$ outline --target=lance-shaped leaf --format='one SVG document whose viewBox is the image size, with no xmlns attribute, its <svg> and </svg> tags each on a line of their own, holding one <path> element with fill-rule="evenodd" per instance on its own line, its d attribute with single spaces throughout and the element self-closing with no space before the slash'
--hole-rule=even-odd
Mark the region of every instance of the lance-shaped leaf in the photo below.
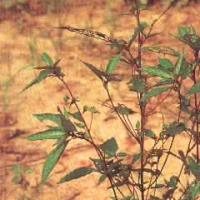
<svg viewBox="0 0 200 200">
<path fill-rule="evenodd" d="M 106 73 L 101 71 L 91 64 L 87 63 L 82 61 L 82 63 L 92 71 L 96 76 L 102 80 L 103 80 L 103 76 L 105 79 Z"/>
<path fill-rule="evenodd" d="M 46 53 L 43 53 L 41 57 L 43 62 L 49 66 L 50 67 L 52 67 L 54 63 L 50 56 Z"/>
<path fill-rule="evenodd" d="M 109 139 L 102 144 L 101 143 L 100 147 L 103 151 L 103 152 L 109 156 L 115 156 L 118 149 L 118 145 L 115 139 L 115 137 L 114 139 L 113 137 Z"/>
<path fill-rule="evenodd" d="M 82 168 L 78 168 L 74 170 L 62 178 L 59 182 L 60 183 L 68 182 L 72 180 L 80 178 L 89 174 L 96 171 L 95 170 L 95 169 L 87 167 L 80 167 Z"/>
<path fill-rule="evenodd" d="M 143 102 L 147 102 L 150 98 L 155 97 L 169 90 L 169 87 L 155 87 L 157 88 L 153 88 L 152 90 L 145 94 L 144 95 L 141 100 Z"/>
<path fill-rule="evenodd" d="M 63 130 L 67 133 L 71 133 L 75 131 L 76 131 L 76 127 L 74 125 L 70 120 L 71 119 L 67 119 L 62 113 L 60 115 L 61 123 Z"/>
<path fill-rule="evenodd" d="M 169 47 L 161 46 L 146 46 L 141 49 L 144 51 L 148 51 L 157 53 L 161 54 L 160 53 L 165 55 L 178 56 L 179 56 L 180 53 L 177 51 Z"/>
<path fill-rule="evenodd" d="M 144 133 L 146 137 L 153 138 L 151 139 L 156 139 L 158 137 L 156 135 L 152 130 L 146 129 Z"/>
<path fill-rule="evenodd" d="M 168 59 L 164 58 L 160 58 L 159 60 L 159 64 L 162 69 L 164 70 L 168 70 L 173 69 L 174 66 L 172 62 Z"/>
<path fill-rule="evenodd" d="M 50 174 L 59 160 L 63 153 L 66 147 L 67 143 L 62 143 L 60 144 L 52 151 L 50 153 L 48 156 L 48 157 L 44 164 L 42 174 L 42 183 L 46 182 L 46 181 L 48 178 Z"/>
<path fill-rule="evenodd" d="M 181 54 L 180 55 L 177 62 L 175 69 L 175 73 L 174 71 L 175 75 L 179 75 L 179 73 L 183 64 L 184 64 L 184 54 L 183 53 Z"/>
<path fill-rule="evenodd" d="M 65 133 L 62 129 L 55 127 L 57 128 L 51 128 L 47 130 L 36 133 L 27 137 L 28 140 L 34 141 L 38 140 L 53 139 L 59 139 L 63 137 L 64 136 L 68 136 L 66 132 Z"/>
<path fill-rule="evenodd" d="M 107 81 L 121 81 L 122 77 L 121 76 L 117 74 L 113 74 L 105 72 L 102 71 L 98 69 L 94 66 L 93 65 L 82 61 L 82 63 L 92 71 L 98 78 L 104 82 Z"/>
<path fill-rule="evenodd" d="M 98 185 L 99 185 L 106 180 L 107 176 L 103 174 L 103 175 L 100 176 L 98 181 Z"/>
<path fill-rule="evenodd" d="M 60 114 L 45 113 L 41 113 L 43 114 L 34 114 L 33 116 L 37 118 L 38 120 L 42 122 L 45 121 L 51 121 L 55 123 L 60 126 L 62 125 L 61 123 L 61 119 Z"/>
<path fill-rule="evenodd" d="M 106 72 L 109 73 L 113 73 L 116 69 L 116 68 L 120 61 L 121 56 L 119 55 L 115 56 L 109 61 L 109 62 L 106 68 Z"/>
<path fill-rule="evenodd" d="M 115 107 L 117 108 L 115 108 L 118 113 L 122 115 L 126 115 L 127 116 L 135 113 L 133 110 L 122 104 L 117 104 L 119 105 Z"/>
<path fill-rule="evenodd" d="M 189 93 L 190 95 L 195 94 L 200 92 L 200 82 L 197 82 L 197 83 L 193 85 L 191 89 L 190 88 Z"/>
<path fill-rule="evenodd" d="M 28 89 L 34 85 L 39 83 L 43 80 L 47 78 L 52 71 L 48 69 L 44 70 L 42 70 L 37 77 L 26 86 L 22 91 L 23 92 Z"/>
<path fill-rule="evenodd" d="M 167 79 L 171 79 L 173 78 L 173 74 L 169 72 L 167 72 L 161 69 L 153 67 L 145 67 L 144 66 L 143 71 L 150 75 L 154 76 L 158 76 L 158 77 Z"/>
</svg>

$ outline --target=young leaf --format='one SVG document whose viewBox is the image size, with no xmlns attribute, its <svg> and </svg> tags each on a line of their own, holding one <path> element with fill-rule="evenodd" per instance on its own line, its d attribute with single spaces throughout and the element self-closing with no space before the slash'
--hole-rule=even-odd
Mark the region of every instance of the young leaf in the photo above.
<svg viewBox="0 0 200 200">
<path fill-rule="evenodd" d="M 114 56 L 109 62 L 106 68 L 106 72 L 109 73 L 113 73 L 115 70 L 120 61 L 121 56 L 119 55 L 115 56 Z"/>
<path fill-rule="evenodd" d="M 101 145 L 100 144 L 100 148 L 104 151 L 103 152 L 109 156 L 115 156 L 118 149 L 118 146 L 116 141 L 115 138 L 110 138 L 112 139 L 109 139 Z"/>
<path fill-rule="evenodd" d="M 49 176 L 51 172 L 54 168 L 57 163 L 62 155 L 66 147 L 67 143 L 62 143 L 60 144 L 52 151 L 50 153 L 47 158 L 47 159 L 44 164 L 42 174 L 42 183 L 45 183 Z"/>
<path fill-rule="evenodd" d="M 34 141 L 38 140 L 53 139 L 59 139 L 63 137 L 63 136 L 67 136 L 67 133 L 65 132 L 61 129 L 56 127 L 57 128 L 51 128 L 47 130 L 36 133 L 27 137 L 28 140 Z"/>
<path fill-rule="evenodd" d="M 62 178 L 59 182 L 60 183 L 68 182 L 72 180 L 80 178 L 89 174 L 95 171 L 93 168 L 86 167 L 82 167 L 77 169 L 76 169 L 71 172 Z"/>
<path fill-rule="evenodd" d="M 154 88 L 143 96 L 141 100 L 142 102 L 146 102 L 147 101 L 151 98 L 159 95 L 167 91 L 168 89 L 169 91 L 169 87 L 156 87 L 158 88 Z"/>
<path fill-rule="evenodd" d="M 178 28 L 178 33 L 180 37 L 184 37 L 186 35 L 190 34 L 194 34 L 194 32 L 192 28 L 192 27 L 185 26 L 184 28 L 183 26 Z"/>
<path fill-rule="evenodd" d="M 22 91 L 23 92 L 34 85 L 39 83 L 43 80 L 47 78 L 51 72 L 52 71 L 48 69 L 46 70 L 42 70 L 37 77 L 26 86 Z"/>
<path fill-rule="evenodd" d="M 158 68 L 152 67 L 145 67 L 144 66 L 143 71 L 150 75 L 155 76 L 159 76 L 157 77 L 168 79 L 172 79 L 173 77 L 173 75 L 169 72 L 164 71 Z"/>
<path fill-rule="evenodd" d="M 46 53 L 43 53 L 41 57 L 43 62 L 50 67 L 52 67 L 54 63 L 50 56 Z"/>
<path fill-rule="evenodd" d="M 98 181 L 98 185 L 99 185 L 106 180 L 107 176 L 103 174 L 104 175 L 101 175 Z"/>
<path fill-rule="evenodd" d="M 83 108 L 83 113 L 88 112 L 90 112 L 94 114 L 101 113 L 96 109 L 97 108 L 93 106 L 89 106 L 85 105 Z"/>
<path fill-rule="evenodd" d="M 200 82 L 199 82 L 194 85 L 192 87 L 189 91 L 190 96 L 191 95 L 197 93 L 199 93 L 200 91 Z"/>
<path fill-rule="evenodd" d="M 168 181 L 167 186 L 172 188 L 176 188 L 177 183 L 178 185 L 179 179 L 177 176 L 171 176 L 169 182 Z"/>
</svg>

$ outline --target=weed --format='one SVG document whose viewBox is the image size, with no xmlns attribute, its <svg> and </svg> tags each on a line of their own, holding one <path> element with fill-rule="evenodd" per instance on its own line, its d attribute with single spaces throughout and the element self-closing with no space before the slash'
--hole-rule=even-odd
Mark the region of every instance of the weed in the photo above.
<svg viewBox="0 0 200 200">
<path fill-rule="evenodd" d="M 172 47 L 156 46 L 148 46 L 148 40 L 156 36 L 153 30 L 154 26 L 161 17 L 173 6 L 175 1 L 171 3 L 167 9 L 156 19 L 150 24 L 142 21 L 141 17 L 144 7 L 139 0 L 135 0 L 130 11 L 135 18 L 137 26 L 128 40 L 121 40 L 108 36 L 104 33 L 68 26 L 57 27 L 60 29 L 78 33 L 88 37 L 101 40 L 112 46 L 118 48 L 117 54 L 110 59 L 104 70 L 102 70 L 90 63 L 81 61 L 84 66 L 93 73 L 102 84 L 108 99 L 110 109 L 118 118 L 121 122 L 131 138 L 138 144 L 139 150 L 136 154 L 130 155 L 126 152 L 121 152 L 116 138 L 112 137 L 102 143 L 95 140 L 92 128 L 93 118 L 99 112 L 94 106 L 85 106 L 81 107 L 79 102 L 70 88 L 60 65 L 59 60 L 54 61 L 46 52 L 41 56 L 46 66 L 36 67 L 40 72 L 38 76 L 26 86 L 23 90 L 24 91 L 50 77 L 58 79 L 63 85 L 68 92 L 69 96 L 65 98 L 67 105 L 63 108 L 57 107 L 57 113 L 45 113 L 34 115 L 40 121 L 51 121 L 56 125 L 28 137 L 30 141 L 44 140 L 56 140 L 54 149 L 49 154 L 44 164 L 42 174 L 41 182 L 44 184 L 48 179 L 50 174 L 56 165 L 71 141 L 78 139 L 86 142 L 92 146 L 96 153 L 96 157 L 90 159 L 93 167 L 81 167 L 73 170 L 60 179 L 59 183 L 65 183 L 93 173 L 99 174 L 99 184 L 107 180 L 113 193 L 111 199 L 118 200 L 160 200 L 165 199 L 190 200 L 198 200 L 200 193 L 200 184 L 199 180 L 200 176 L 199 130 L 200 102 L 199 96 L 200 90 L 200 79 L 199 81 L 200 65 L 199 55 L 200 47 L 200 37 L 194 28 L 189 26 L 178 28 L 178 32 L 175 37 L 185 45 L 189 46 L 193 54 L 193 59 L 188 58 L 186 52 L 179 51 Z M 131 71 L 126 81 L 131 94 L 135 94 L 137 98 L 137 102 L 133 102 L 137 106 L 140 117 L 136 124 L 131 120 L 131 116 L 137 112 L 126 105 L 114 102 L 110 89 L 110 85 L 114 82 L 120 84 L 123 77 L 115 72 L 121 65 L 128 65 Z M 152 128 L 148 126 L 147 122 L 152 120 L 155 113 L 160 111 L 157 109 L 172 97 L 176 100 L 176 115 L 170 121 L 166 121 L 167 116 L 162 112 L 163 120 L 161 132 L 155 132 Z M 185 149 L 178 148 L 178 151 L 172 151 L 176 140 L 182 140 L 182 134 L 187 135 L 188 144 Z M 150 53 L 158 58 L 158 62 L 151 67 L 145 62 L 144 57 L 145 53 Z M 166 176 L 166 171 L 168 170 L 169 158 L 179 164 L 170 177 Z M 185 89 L 184 82 L 186 79 L 192 82 L 191 88 Z M 88 122 L 85 117 L 86 113 L 91 113 L 91 120 Z M 152 146 L 147 146 L 147 139 L 152 142 Z M 77 110 L 74 112 L 70 111 L 72 106 Z"/>
</svg>

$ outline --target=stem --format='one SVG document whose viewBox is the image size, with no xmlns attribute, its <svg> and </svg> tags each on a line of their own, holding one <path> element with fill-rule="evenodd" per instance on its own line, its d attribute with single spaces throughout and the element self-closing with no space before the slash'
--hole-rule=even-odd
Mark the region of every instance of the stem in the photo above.
<svg viewBox="0 0 200 200">
<path fill-rule="evenodd" d="M 109 171 L 108 170 L 107 164 L 105 160 L 105 158 L 103 154 L 96 144 L 95 143 L 93 139 L 91 134 L 90 129 L 87 124 L 78 105 L 73 94 L 67 83 L 65 82 L 63 78 L 59 77 L 58 77 L 59 79 L 64 85 L 68 91 L 73 101 L 75 99 L 74 104 L 76 108 L 80 114 L 86 129 L 86 130 L 88 133 L 90 137 L 90 140 L 87 140 L 95 149 L 97 153 L 97 154 L 99 157 L 103 162 L 105 168 L 105 172 Z M 109 173 L 104 174 L 107 176 L 111 185 L 112 190 L 116 200 L 118 200 L 117 194 L 114 186 L 112 177 L 109 174 Z"/>
<path fill-rule="evenodd" d="M 126 122 L 121 116 L 116 108 L 116 106 L 115 106 L 110 93 L 108 87 L 108 85 L 106 84 L 104 84 L 104 87 L 106 91 L 108 97 L 113 109 L 117 115 L 124 126 L 131 136 L 135 138 L 137 142 L 138 141 L 139 143 L 139 140 L 135 134 L 134 136 L 134 133 Z"/>
<path fill-rule="evenodd" d="M 141 115 L 140 122 L 141 126 L 140 131 L 140 145 L 141 159 L 140 166 L 141 164 L 140 173 L 140 186 L 141 196 L 141 200 L 144 200 L 145 198 L 144 178 L 144 153 L 145 147 L 144 138 L 145 120 L 145 105 L 141 103 L 141 99 L 143 95 L 143 92 L 142 92 L 138 94 L 138 98 L 140 110 Z M 137 51 L 137 63 L 136 63 L 139 76 L 140 80 L 142 77 L 142 49 L 143 41 L 141 32 L 139 30 L 137 41 L 138 46 Z M 139 27 L 141 26 L 140 19 L 140 12 L 139 1 L 137 0 L 135 0 L 136 8 L 136 12 L 135 14 L 137 22 L 137 27 Z"/>
<path fill-rule="evenodd" d="M 199 141 L 200 143 L 199 138 L 199 127 L 198 112 L 198 97 L 196 92 L 194 95 L 195 110 L 195 114 L 196 130 L 196 154 L 197 162 L 198 164 L 200 160 L 199 155 L 200 157 L 199 152 Z M 195 85 L 197 83 L 196 74 L 196 69 L 198 65 L 198 57 L 199 51 L 197 51 L 194 53 L 196 66 L 193 71 L 193 76 L 192 78 Z"/>
</svg>

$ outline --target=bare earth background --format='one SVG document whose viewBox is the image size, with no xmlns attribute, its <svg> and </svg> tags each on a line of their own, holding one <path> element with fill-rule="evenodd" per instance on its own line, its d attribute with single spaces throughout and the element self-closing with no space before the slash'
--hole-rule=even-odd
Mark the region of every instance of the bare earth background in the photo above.
<svg viewBox="0 0 200 200">
<path fill-rule="evenodd" d="M 33 66 L 40 63 L 40 55 L 45 51 L 55 59 L 62 58 L 61 65 L 66 75 L 66 79 L 75 95 L 81 99 L 80 105 L 94 105 L 101 111 L 101 115 L 96 115 L 93 126 L 93 132 L 97 141 L 101 142 L 115 135 L 121 149 L 133 153 L 139 148 L 130 139 L 119 122 L 109 114 L 109 110 L 100 104 L 107 99 L 99 81 L 80 63 L 80 59 L 87 61 L 103 68 L 113 53 L 109 46 L 100 41 L 96 41 L 71 33 L 54 29 L 53 27 L 61 25 L 69 25 L 84 28 L 88 28 L 110 34 L 117 38 L 128 39 L 133 30 L 135 22 L 131 16 L 122 14 L 129 12 L 122 0 L 111 1 L 83 0 L 81 1 L 70 1 L 57 13 L 44 13 L 40 9 L 40 5 L 32 4 L 31 10 L 25 8 L 19 11 L 1 12 L 0 23 L 0 199 L 5 200 L 102 200 L 109 199 L 110 194 L 105 183 L 97 187 L 98 175 L 90 175 L 77 181 L 60 185 L 56 184 L 61 177 L 71 170 L 77 167 L 90 165 L 88 157 L 95 157 L 95 152 L 85 144 L 75 143 L 69 146 L 59 163 L 53 172 L 48 184 L 42 187 L 39 185 L 42 166 L 48 153 L 52 148 L 53 143 L 48 141 L 44 142 L 28 142 L 25 137 L 40 130 L 44 130 L 45 126 L 32 117 L 33 113 L 56 112 L 57 105 L 63 105 L 63 98 L 66 92 L 62 85 L 57 80 L 51 79 L 47 80 L 24 93 L 19 95 L 20 90 L 31 80 L 35 77 L 37 72 L 32 70 Z M 176 45 L 176 48 L 183 49 L 183 46 L 171 36 L 177 32 L 177 26 L 184 25 L 193 25 L 199 32 L 200 18 L 200 5 L 192 5 L 181 8 L 177 7 L 170 10 L 154 28 L 162 34 L 154 39 L 152 43 L 167 45 Z M 120 84 L 111 85 L 111 91 L 115 102 L 129 104 L 136 112 L 135 96 L 129 92 L 125 81 Z M 17 164 L 31 168 L 32 172 L 23 174 L 23 180 L 19 185 L 13 182 L 14 173 L 12 169 Z M 144 21 L 150 22 L 158 16 L 164 8 L 158 4 L 143 13 Z M 172 115 L 176 117 L 176 98 L 171 97 L 164 108 L 167 121 Z M 155 114 L 147 125 L 157 131 L 160 130 L 161 114 Z M 185 147 L 187 143 L 187 138 L 182 136 L 177 141 L 174 146 L 174 150 Z M 169 160 L 167 175 L 173 174 L 177 167 L 177 163 Z M 130 71 L 126 66 L 121 65 L 118 70 L 125 75 Z M 148 56 L 147 60 L 152 63 L 157 62 L 156 58 Z M 132 119 L 135 123 L 139 115 L 135 114 Z M 151 144 L 147 140 L 146 147 Z"/>
</svg>

